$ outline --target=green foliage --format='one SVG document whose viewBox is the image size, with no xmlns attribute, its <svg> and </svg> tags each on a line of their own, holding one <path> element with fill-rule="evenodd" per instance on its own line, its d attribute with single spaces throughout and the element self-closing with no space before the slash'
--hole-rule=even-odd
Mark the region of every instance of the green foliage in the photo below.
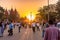
<svg viewBox="0 0 60 40">
<path fill-rule="evenodd" d="M 19 15 L 16 11 L 16 13 L 12 12 L 11 14 L 10 12 L 9 19 L 9 20 L 18 21 L 19 19 Z"/>
<path fill-rule="evenodd" d="M 11 20 L 14 21 L 19 21 L 20 19 L 20 17 L 16 9 L 15 10 L 11 9 L 8 14 L 6 13 L 4 15 L 4 12 L 9 12 L 7 11 L 9 10 L 5 11 L 7 10 L 3 9 L 4 8 L 0 6 L 0 19 L 2 20 L 7 19 L 11 21 Z M 6 16 L 6 14 L 7 14 L 7 15 Z"/>
<path fill-rule="evenodd" d="M 60 0 L 57 2 L 56 8 L 57 12 L 57 18 L 60 19 Z"/>
<path fill-rule="evenodd" d="M 48 6 L 44 6 L 44 7 L 39 9 L 38 11 L 40 15 L 42 18 L 43 19 L 47 19 L 48 11 Z"/>
<path fill-rule="evenodd" d="M 3 7 L 0 7 L 0 18 L 1 20 L 4 14 L 4 11 Z"/>
<path fill-rule="evenodd" d="M 52 9 L 54 8 L 54 5 L 49 5 L 49 7 L 48 6 L 45 6 L 42 8 L 39 9 L 39 11 L 38 11 L 40 15 L 42 16 L 43 19 L 48 20 L 48 15 L 49 15 L 49 19 L 55 19 L 57 15 L 57 13 L 55 12 Z M 55 10 L 55 9 L 54 10 Z M 52 11 L 51 11 L 52 10 Z"/>
</svg>

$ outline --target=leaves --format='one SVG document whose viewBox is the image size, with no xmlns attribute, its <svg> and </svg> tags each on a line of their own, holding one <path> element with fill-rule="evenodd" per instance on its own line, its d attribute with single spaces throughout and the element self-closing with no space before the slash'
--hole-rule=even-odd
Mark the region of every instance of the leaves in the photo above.
<svg viewBox="0 0 60 40">
<path fill-rule="evenodd" d="M 3 7 L 0 7 L 0 18 L 1 20 L 4 14 L 4 11 Z"/>
<path fill-rule="evenodd" d="M 60 0 L 58 0 L 56 7 L 57 14 L 57 18 L 60 19 Z"/>
<path fill-rule="evenodd" d="M 39 13 L 42 17 L 44 19 L 48 20 L 48 16 L 49 14 L 49 19 L 55 19 L 57 15 L 56 8 L 55 4 L 51 4 L 53 5 L 49 5 L 49 8 L 48 6 L 44 6 L 44 7 L 39 9 L 38 11 Z"/>
</svg>

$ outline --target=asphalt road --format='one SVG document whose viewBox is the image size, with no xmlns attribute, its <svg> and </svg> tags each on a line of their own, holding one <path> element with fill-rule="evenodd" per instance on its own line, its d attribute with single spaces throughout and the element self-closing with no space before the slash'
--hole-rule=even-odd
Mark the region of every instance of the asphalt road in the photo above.
<svg viewBox="0 0 60 40">
<path fill-rule="evenodd" d="M 0 37 L 0 40 L 43 40 L 42 37 L 41 29 L 40 31 L 37 31 L 37 28 L 35 33 L 33 33 L 32 28 L 28 28 L 26 29 L 22 27 L 21 30 L 20 34 L 18 31 L 18 27 L 16 26 L 14 30 L 13 28 L 13 36 L 8 36 L 8 27 L 4 32 L 4 33 L 3 37 Z"/>
</svg>

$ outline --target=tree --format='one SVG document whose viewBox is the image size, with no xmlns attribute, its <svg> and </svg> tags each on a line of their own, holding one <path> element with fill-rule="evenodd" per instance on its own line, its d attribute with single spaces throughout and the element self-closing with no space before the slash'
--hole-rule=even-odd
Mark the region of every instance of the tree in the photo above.
<svg viewBox="0 0 60 40">
<path fill-rule="evenodd" d="M 38 11 L 40 15 L 41 15 L 44 20 L 48 20 L 48 16 L 49 14 L 49 19 L 55 19 L 57 14 L 56 9 L 56 5 L 55 4 L 51 4 L 51 6 L 50 4 L 48 8 L 48 6 L 44 6 L 44 7 L 39 9 Z"/>
<path fill-rule="evenodd" d="M 0 18 L 1 20 L 4 14 L 4 10 L 3 7 L 0 6 Z"/>
<path fill-rule="evenodd" d="M 57 13 L 57 18 L 60 19 L 60 0 L 58 0 L 56 7 Z"/>
<path fill-rule="evenodd" d="M 15 21 L 18 21 L 20 20 L 20 17 L 17 10 L 15 9 L 14 11 Z M 16 20 L 16 19 L 17 19 L 18 20 Z"/>
<path fill-rule="evenodd" d="M 40 15 L 42 18 L 43 20 L 44 18 L 44 20 L 48 18 L 46 17 L 48 13 L 48 8 L 49 7 L 45 6 L 44 7 L 39 9 L 38 11 Z"/>
<path fill-rule="evenodd" d="M 16 9 L 15 10 L 11 9 L 10 11 L 9 20 L 17 21 L 19 19 L 19 15 Z"/>
</svg>

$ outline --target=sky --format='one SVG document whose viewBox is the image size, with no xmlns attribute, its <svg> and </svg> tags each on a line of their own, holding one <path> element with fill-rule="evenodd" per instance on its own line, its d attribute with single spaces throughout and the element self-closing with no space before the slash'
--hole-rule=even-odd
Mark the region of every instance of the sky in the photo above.
<svg viewBox="0 0 60 40">
<path fill-rule="evenodd" d="M 39 10 L 39 8 L 44 6 L 47 5 L 48 5 L 48 0 L 0 0 L 0 6 L 4 7 L 6 9 L 7 7 L 8 10 L 12 8 L 15 9 L 16 8 L 21 17 L 27 16 L 31 11 L 33 15 L 34 13 L 34 15 L 37 14 L 37 10 Z M 58 0 L 49 0 L 49 4 L 56 4 Z"/>
</svg>

